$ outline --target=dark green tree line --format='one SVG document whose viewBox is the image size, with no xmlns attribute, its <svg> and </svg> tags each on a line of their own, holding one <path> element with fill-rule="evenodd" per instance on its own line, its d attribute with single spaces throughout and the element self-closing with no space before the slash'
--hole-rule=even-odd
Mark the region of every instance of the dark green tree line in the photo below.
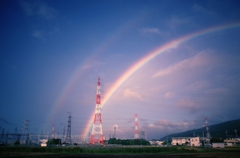
<svg viewBox="0 0 240 158">
<path fill-rule="evenodd" d="M 129 139 L 123 140 L 114 138 L 110 138 L 112 139 L 109 139 L 108 144 L 114 144 L 129 145 L 150 145 L 150 143 L 144 139 Z"/>
</svg>

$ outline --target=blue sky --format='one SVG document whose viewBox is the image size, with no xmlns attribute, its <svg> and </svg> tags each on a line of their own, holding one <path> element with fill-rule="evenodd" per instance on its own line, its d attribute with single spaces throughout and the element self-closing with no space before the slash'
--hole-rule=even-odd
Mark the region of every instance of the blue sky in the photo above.
<svg viewBox="0 0 240 158">
<path fill-rule="evenodd" d="M 173 40 L 208 28 L 240 22 L 240 2 L 236 0 L 225 1 L 219 0 L 199 1 L 177 0 L 164 1 L 152 0 L 148 1 L 142 0 L 117 0 L 113 1 L 75 0 L 67 1 L 63 0 L 55 1 L 5 0 L 0 2 L 0 17 L 1 21 L 0 30 L 0 61 L 1 65 L 0 94 L 0 128 L 12 133 L 17 126 L 18 132 L 22 132 L 24 120 L 29 119 L 29 131 L 34 134 L 40 134 L 42 130 L 46 133 L 50 133 L 53 125 L 55 126 L 55 131 L 62 134 L 67 122 L 68 112 L 72 112 L 72 134 L 80 137 L 95 107 L 95 98 L 97 78 L 101 78 L 102 99 L 114 82 L 135 63 L 152 51 Z M 117 126 L 117 137 L 122 139 L 133 138 L 134 132 L 134 115 L 138 112 L 140 129 L 146 131 L 149 139 L 158 139 L 168 134 L 184 131 L 204 126 L 204 118 L 208 117 L 210 125 L 234 119 L 239 119 L 240 90 L 240 26 L 211 33 L 191 39 L 157 56 L 142 67 L 120 86 L 102 109 L 103 131 L 106 138 L 113 133 L 113 127 Z"/>
</svg>

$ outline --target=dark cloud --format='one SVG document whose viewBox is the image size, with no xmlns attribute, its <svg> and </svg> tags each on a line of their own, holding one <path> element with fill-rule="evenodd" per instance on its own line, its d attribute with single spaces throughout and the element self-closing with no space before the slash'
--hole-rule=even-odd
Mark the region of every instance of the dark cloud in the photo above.
<svg viewBox="0 0 240 158">
<path fill-rule="evenodd" d="M 52 7 L 51 7 L 47 4 L 41 1 L 25 1 L 21 0 L 20 2 L 19 0 L 20 5 L 24 11 L 28 16 L 39 16 L 43 18 L 48 20 L 54 18 L 56 15 L 56 10 Z"/>
</svg>

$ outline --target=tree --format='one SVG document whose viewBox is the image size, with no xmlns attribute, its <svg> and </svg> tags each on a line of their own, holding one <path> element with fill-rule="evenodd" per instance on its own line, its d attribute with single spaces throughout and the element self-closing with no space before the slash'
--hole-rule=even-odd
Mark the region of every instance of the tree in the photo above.
<svg viewBox="0 0 240 158">
<path fill-rule="evenodd" d="M 150 143 L 144 139 L 131 139 L 123 140 L 114 138 L 110 138 L 112 139 L 109 139 L 108 144 L 114 144 L 129 145 L 150 145 Z"/>
<path fill-rule="evenodd" d="M 210 139 L 210 141 L 211 143 L 216 142 L 223 142 L 223 139 L 222 138 L 214 137 Z"/>
<path fill-rule="evenodd" d="M 59 145 L 61 144 L 61 139 L 57 138 L 59 139 L 52 139 L 48 140 L 47 144 L 54 145 L 60 144 Z"/>
<path fill-rule="evenodd" d="M 169 142 L 165 141 L 161 144 L 163 145 L 171 145 L 171 140 L 167 141 Z"/>
<path fill-rule="evenodd" d="M 20 141 L 18 140 L 14 142 L 14 145 L 20 145 Z"/>
</svg>

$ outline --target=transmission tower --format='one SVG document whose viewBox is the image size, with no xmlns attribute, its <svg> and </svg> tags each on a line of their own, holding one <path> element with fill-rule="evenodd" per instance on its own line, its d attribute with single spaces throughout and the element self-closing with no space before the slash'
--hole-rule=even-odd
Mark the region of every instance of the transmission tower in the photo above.
<svg viewBox="0 0 240 158">
<path fill-rule="evenodd" d="M 90 137 L 90 144 L 102 144 L 103 146 L 104 142 L 104 139 L 102 127 L 101 109 L 101 105 L 100 88 L 100 78 L 98 78 L 97 86 L 96 97 L 96 104 L 94 118 L 93 122 L 92 131 Z"/>
<path fill-rule="evenodd" d="M 139 130 L 138 123 L 138 114 L 135 114 L 135 119 L 134 123 L 135 129 L 134 135 L 134 139 L 139 139 L 139 133 L 138 128 Z"/>
<path fill-rule="evenodd" d="M 205 117 L 205 121 L 206 131 L 206 143 L 209 144 L 210 142 L 210 134 L 208 125 L 208 121 L 207 117 Z"/>
<path fill-rule="evenodd" d="M 67 131 L 66 142 L 70 144 L 71 144 L 71 112 L 69 112 L 68 120 Z"/>
<path fill-rule="evenodd" d="M 23 136 L 22 134 L 23 138 L 22 137 L 23 144 L 28 144 L 29 137 L 28 128 L 29 124 L 29 120 L 24 120 L 23 129 Z"/>
</svg>

